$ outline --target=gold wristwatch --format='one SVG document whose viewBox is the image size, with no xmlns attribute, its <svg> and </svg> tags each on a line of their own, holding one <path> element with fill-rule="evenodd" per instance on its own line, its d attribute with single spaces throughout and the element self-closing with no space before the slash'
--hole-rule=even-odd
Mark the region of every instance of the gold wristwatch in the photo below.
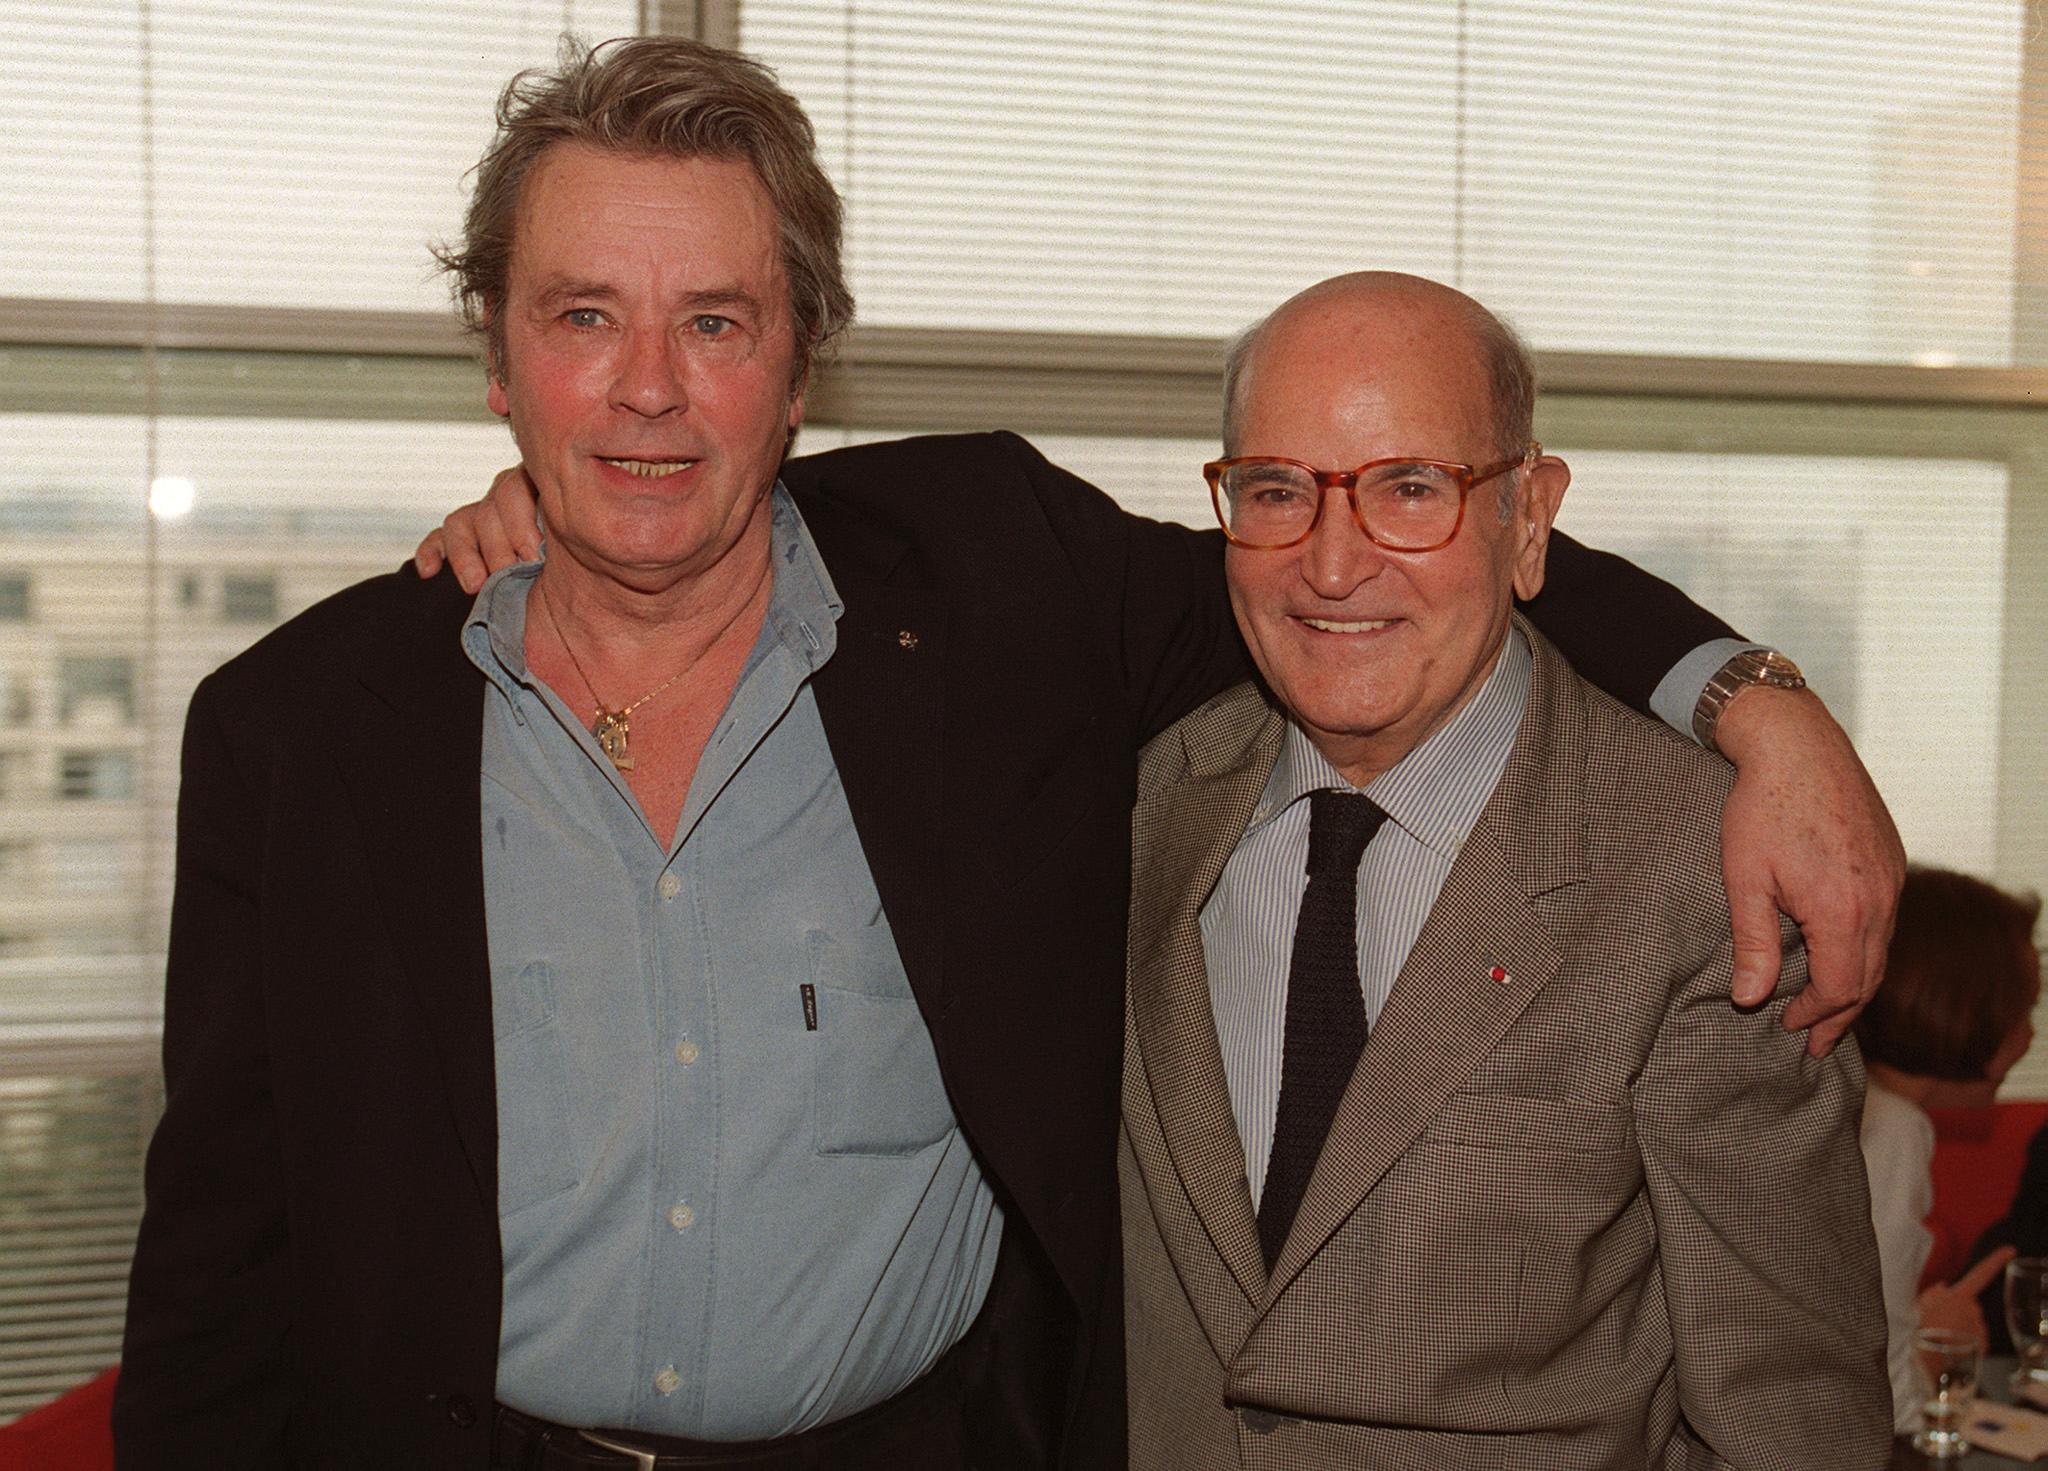
<svg viewBox="0 0 2048 1471">
<path fill-rule="evenodd" d="M 1791 690 L 1804 689 L 1807 683 L 1799 667 L 1785 655 L 1773 649 L 1751 649 L 1734 654 L 1708 681 L 1697 700 L 1692 717 L 1692 728 L 1696 737 L 1707 749 L 1718 751 L 1716 732 L 1719 719 L 1730 701 L 1743 689 L 1756 685 Z"/>
</svg>

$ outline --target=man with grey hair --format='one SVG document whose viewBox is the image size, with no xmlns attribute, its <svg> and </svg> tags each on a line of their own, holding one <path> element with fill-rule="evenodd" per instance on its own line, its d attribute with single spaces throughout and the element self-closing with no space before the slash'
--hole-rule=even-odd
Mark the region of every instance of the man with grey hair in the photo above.
<svg viewBox="0 0 2048 1471">
<path fill-rule="evenodd" d="M 1853 1048 L 1817 1061 L 1775 1019 L 1804 981 L 1804 955 L 1788 945 L 1779 998 L 1758 1014 L 1728 1004 L 1735 951 L 1716 858 L 1727 769 L 1586 685 L 1512 605 L 1537 594 L 1568 469 L 1529 439 L 1534 384 L 1514 337 L 1470 297 L 1416 277 L 1369 273 L 1328 280 L 1287 302 L 1233 351 L 1227 457 L 1209 466 L 1234 615 L 1264 682 L 1224 692 L 1153 741 L 1140 760 L 1130 931 L 1122 1173 L 1132 1460 L 1143 1468 L 1789 1466 L 1865 1471 L 1884 1462 L 1890 1431 L 1884 1316 L 1856 1134 L 1863 1079 Z"/>
<path fill-rule="evenodd" d="M 549 533 L 549 555 L 477 580 L 375 578 L 307 612 L 205 681 L 188 715 L 165 1026 L 166 1111 L 151 1153 L 115 1426 L 124 1467 L 1115 1466 L 1125 1454 L 1114 1145 L 1129 805 L 1139 745 L 1246 670 L 1219 578 L 1220 538 L 1133 518 L 1008 434 L 904 441 L 783 464 L 818 359 L 851 310 L 839 257 L 839 208 L 798 105 L 750 60 L 687 41 L 636 37 L 514 83 L 451 266 Z M 1723 729 L 1753 775 L 1743 861 L 1807 875 L 1787 892 L 1842 900 L 1836 946 L 1885 919 L 1888 824 L 1839 731 L 1804 697 L 1755 692 Z M 1664 586 L 1582 550 L 1547 614 L 1637 702 L 1720 625 Z M 1790 821 L 1766 810 L 1788 754 L 1809 785 Z M 1836 1000 L 1852 1010 L 1866 976 L 1845 959 Z M 1835 862 L 1843 844 L 1874 877 L 1845 885 Z"/>
</svg>

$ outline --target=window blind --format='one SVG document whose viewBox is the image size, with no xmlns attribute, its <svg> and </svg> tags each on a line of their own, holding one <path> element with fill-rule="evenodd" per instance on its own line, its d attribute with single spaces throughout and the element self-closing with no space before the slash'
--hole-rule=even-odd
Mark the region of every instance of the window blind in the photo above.
<svg viewBox="0 0 2048 1471">
<path fill-rule="evenodd" d="M 2044 43 L 2035 8 L 2015 0 L 1389 0 L 1263 4 L 989 0 L 940 8 L 899 0 L 748 0 L 741 35 L 808 103 L 849 208 L 849 255 L 863 322 L 888 326 L 1223 338 L 1317 278 L 1362 267 L 1413 271 L 1464 287 L 1520 327 L 1540 352 L 1947 367 L 2038 366 L 2043 355 Z M 1653 420 L 1661 406 L 1619 395 L 1572 405 L 1566 424 L 1599 428 L 1560 524 L 1671 576 L 1734 621 L 1805 659 L 1862 748 L 1916 859 L 1966 868 L 2018 888 L 2048 889 L 2048 696 L 2048 498 L 2042 423 L 1992 424 L 1965 410 L 1734 403 L 1697 446 Z M 1201 518 L 1197 467 L 1215 441 L 1129 440 L 1081 439 L 1061 448 L 1137 509 Z M 2007 1085 L 2018 1096 L 2048 1096 L 2048 1050 L 2036 1049 Z"/>
<path fill-rule="evenodd" d="M 595 40 L 636 30 L 635 3 L 356 0 L 287 4 L 279 0 L 193 0 L 145 5 L 132 0 L 0 4 L 0 134 L 26 166 L 0 172 L 0 295 L 138 300 L 149 277 L 160 302 L 444 311 L 448 299 L 425 247 L 454 235 L 465 196 L 461 181 L 492 135 L 495 92 L 521 67 L 549 62 L 564 29 Z"/>
<path fill-rule="evenodd" d="M 1312 280 L 1365 266 L 1413 271 L 1462 286 L 1508 314 L 1543 348 L 1681 355 L 2005 365 L 2014 361 L 2015 233 L 2021 201 L 2020 91 L 2034 19 L 2019 0 L 1680 0 L 1649 6 L 1630 0 L 1409 0 L 1170 4 L 1144 0 L 992 0 L 938 7 L 907 0 L 750 0 L 742 9 L 742 42 L 773 63 L 810 108 L 850 208 L 851 257 L 864 320 L 872 323 L 1227 335 Z"/>
</svg>

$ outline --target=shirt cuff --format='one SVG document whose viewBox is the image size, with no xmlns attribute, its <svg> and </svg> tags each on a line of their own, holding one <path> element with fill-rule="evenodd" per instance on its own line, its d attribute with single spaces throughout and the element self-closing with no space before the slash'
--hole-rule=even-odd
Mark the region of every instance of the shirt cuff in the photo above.
<svg viewBox="0 0 2048 1471">
<path fill-rule="evenodd" d="M 1692 718 L 1699 699 L 1708 682 L 1730 658 L 1747 651 L 1767 649 L 1771 646 L 1729 638 L 1708 641 L 1694 648 L 1667 672 L 1650 697 L 1651 711 L 1690 741 L 1696 741 Z"/>
</svg>

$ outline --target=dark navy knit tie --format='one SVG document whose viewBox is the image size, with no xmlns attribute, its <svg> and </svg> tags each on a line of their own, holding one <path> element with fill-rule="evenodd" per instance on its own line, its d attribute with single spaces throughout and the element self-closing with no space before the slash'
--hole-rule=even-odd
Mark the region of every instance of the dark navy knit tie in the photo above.
<svg viewBox="0 0 2048 1471">
<path fill-rule="evenodd" d="M 1295 928 L 1286 1003 L 1282 1077 L 1271 1153 L 1258 1212 L 1258 1225 L 1266 1266 L 1273 1269 L 1367 1037 L 1357 960 L 1356 911 L 1357 872 L 1365 848 L 1387 814 L 1362 795 L 1326 789 L 1310 793 L 1311 813 L 1306 885 Z"/>
</svg>

